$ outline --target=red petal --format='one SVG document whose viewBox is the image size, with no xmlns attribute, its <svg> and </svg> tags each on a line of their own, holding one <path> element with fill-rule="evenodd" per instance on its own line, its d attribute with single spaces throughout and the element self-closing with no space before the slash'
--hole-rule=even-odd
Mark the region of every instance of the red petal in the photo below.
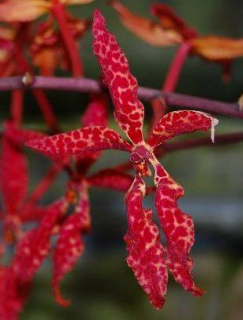
<svg viewBox="0 0 243 320">
<path fill-rule="evenodd" d="M 189 40 L 187 39 L 193 38 L 197 36 L 197 32 L 193 29 L 188 27 L 184 20 L 176 14 L 171 8 L 164 4 L 155 4 L 151 6 L 151 13 L 153 14 L 160 19 L 160 22 L 163 27 L 164 28 L 168 30 L 172 30 L 176 31 L 184 37 L 184 39 Z"/>
<path fill-rule="evenodd" d="M 96 126 L 106 126 L 108 121 L 108 102 L 106 94 L 96 94 L 92 96 L 91 102 L 88 105 L 88 106 L 85 112 L 81 118 L 81 122 L 83 125 L 83 127 Z M 100 157 L 101 153 L 100 151 L 96 152 L 86 152 L 76 157 L 77 163 L 78 168 L 79 172 L 85 174 L 93 163 Z"/>
<path fill-rule="evenodd" d="M 34 275 L 37 271 L 41 265 L 43 261 L 47 256 L 50 250 L 50 240 L 52 233 L 52 231 L 58 221 L 63 214 L 66 208 L 64 200 L 61 200 L 56 202 L 51 211 L 46 214 L 42 220 L 39 226 L 27 232 L 18 245 L 14 259 L 12 264 L 15 272 L 22 281 L 26 282 L 31 281 Z"/>
<path fill-rule="evenodd" d="M 144 210 L 142 206 L 143 197 L 145 196 L 145 185 L 141 178 L 137 176 L 126 197 L 126 202 L 128 218 L 128 231 L 125 237 L 128 252 L 127 263 L 132 268 L 139 283 L 148 295 L 151 302 L 157 309 L 162 308 L 165 300 L 164 298 L 167 288 L 168 276 L 164 258 L 165 250 L 159 240 L 159 231 L 156 225 L 152 221 L 152 210 Z"/>
<path fill-rule="evenodd" d="M 69 301 L 63 299 L 60 293 L 59 284 L 65 274 L 71 271 L 81 255 L 83 253 L 84 247 L 82 236 L 83 233 L 90 229 L 90 221 L 89 202 L 87 192 L 84 186 L 80 191 L 80 200 L 76 208 L 75 213 L 68 217 L 65 222 L 60 229 L 57 245 L 54 256 L 54 266 L 52 284 L 53 291 L 57 302 L 64 306 L 69 306 Z"/>
<path fill-rule="evenodd" d="M 89 151 L 97 151 L 109 149 L 118 149 L 130 152 L 131 149 L 131 145 L 123 140 L 117 132 L 105 127 L 95 126 L 93 127 L 87 127 L 69 132 L 55 135 L 41 139 L 32 140 L 27 142 L 26 145 L 27 146 L 44 154 L 51 155 L 74 155 Z"/>
<path fill-rule="evenodd" d="M 181 35 L 178 31 L 170 30 L 165 29 L 161 24 L 154 21 L 138 15 L 130 11 L 123 5 L 118 1 L 111 0 L 110 4 L 118 14 L 120 19 L 124 26 L 138 37 L 143 40 L 152 45 L 159 47 L 171 46 L 176 45 L 181 43 L 183 39 Z"/>
<path fill-rule="evenodd" d="M 12 266 L 8 267 L 9 268 L 0 266 L 0 319 L 7 320 L 19 320 L 18 314 L 22 311 L 23 306 L 27 299 L 29 295 L 30 287 L 31 283 L 20 283 L 16 277 Z"/>
<path fill-rule="evenodd" d="M 177 204 L 177 200 L 184 195 L 184 191 L 182 187 L 174 181 L 158 162 L 155 167 L 156 173 L 156 180 L 158 184 L 155 199 L 155 203 L 157 210 L 160 223 L 166 238 L 167 244 L 166 251 L 167 255 L 167 259 L 166 263 L 169 269 L 172 273 L 176 281 L 183 286 L 185 290 L 189 291 L 196 296 L 200 296 L 205 292 L 198 288 L 193 281 L 192 274 L 193 262 L 189 255 L 191 248 L 194 243 L 194 226 L 192 218 L 187 214 L 180 210 Z"/>
<path fill-rule="evenodd" d="M 41 132 L 36 131 L 32 130 L 23 129 L 10 122 L 5 122 L 4 125 L 5 130 L 4 134 L 15 143 L 19 144 L 23 144 L 29 140 L 38 139 L 45 137 L 45 136 L 46 135 Z"/>
<path fill-rule="evenodd" d="M 98 172 L 87 178 L 89 185 L 97 187 L 113 189 L 114 190 L 122 191 L 126 192 L 130 187 L 134 179 L 131 175 L 128 174 L 115 169 L 106 169 Z"/>
<path fill-rule="evenodd" d="M 2 153 L 0 167 L 0 176 L 2 195 L 5 207 L 8 213 L 12 214 L 16 213 L 19 207 L 22 203 L 27 193 L 28 177 L 27 164 L 25 156 L 21 148 L 14 144 L 3 134 L 2 143 Z"/>
<path fill-rule="evenodd" d="M 142 104 L 138 99 L 137 96 L 138 85 L 136 80 L 130 72 L 128 62 L 123 52 L 120 48 L 115 38 L 106 28 L 105 18 L 101 14 L 97 9 L 94 14 L 93 29 L 94 40 L 93 47 L 94 52 L 97 56 L 99 62 L 101 66 L 105 84 L 106 84 L 109 89 L 115 108 L 115 117 L 118 124 L 135 145 L 143 141 L 142 128 L 143 128 L 144 108 Z"/>
<path fill-rule="evenodd" d="M 175 136 L 187 133 L 191 133 L 197 131 L 197 130 L 206 131 L 211 128 L 211 138 L 214 143 L 214 127 L 218 124 L 218 120 L 212 117 L 211 115 L 201 112 L 189 110 L 179 111 L 171 112 L 165 115 L 158 123 L 149 137 L 147 142 L 153 149 L 164 143 Z"/>
<path fill-rule="evenodd" d="M 83 127 L 94 126 L 103 126 L 103 127 L 107 126 L 108 118 L 108 103 L 107 96 L 104 94 L 97 94 L 93 95 L 91 100 L 89 104 L 88 105 L 86 110 L 81 118 L 81 122 L 83 126 Z"/>
</svg>

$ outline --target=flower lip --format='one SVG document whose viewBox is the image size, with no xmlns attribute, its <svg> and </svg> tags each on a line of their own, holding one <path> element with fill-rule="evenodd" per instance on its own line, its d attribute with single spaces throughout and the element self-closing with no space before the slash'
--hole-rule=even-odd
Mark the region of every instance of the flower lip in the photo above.
<svg viewBox="0 0 243 320">
<path fill-rule="evenodd" d="M 149 148 L 149 147 L 144 144 L 142 145 L 136 146 L 132 152 L 130 159 L 131 163 L 136 164 L 143 162 L 148 162 L 151 157 L 151 152 Z"/>
</svg>

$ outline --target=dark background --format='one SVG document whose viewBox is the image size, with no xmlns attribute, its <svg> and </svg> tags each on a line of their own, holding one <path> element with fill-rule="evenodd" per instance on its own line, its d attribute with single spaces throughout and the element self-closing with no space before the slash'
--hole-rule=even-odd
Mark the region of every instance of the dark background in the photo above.
<svg viewBox="0 0 243 320">
<path fill-rule="evenodd" d="M 194 217 L 196 228 L 196 242 L 192 254 L 195 261 L 194 276 L 198 285 L 206 290 L 207 294 L 201 299 L 193 298 L 171 279 L 168 288 L 167 301 L 163 311 L 154 311 L 125 262 L 126 253 L 123 237 L 126 231 L 126 217 L 123 194 L 105 190 L 95 189 L 91 190 L 91 202 L 93 225 L 93 231 L 86 239 L 87 247 L 84 255 L 72 273 L 66 277 L 62 285 L 64 296 L 72 300 L 70 308 L 64 309 L 55 304 L 50 288 L 51 266 L 47 261 L 36 277 L 32 296 L 21 319 L 28 320 L 57 320 L 62 319 L 105 320 L 154 320 L 158 319 L 169 320 L 239 320 L 243 318 L 243 262 L 242 258 L 243 194 L 243 144 L 207 147 L 172 153 L 161 160 L 168 172 L 185 188 L 186 194 L 180 201 L 180 207 Z M 127 56 L 133 73 L 141 86 L 160 88 L 175 50 L 153 47 L 141 41 L 123 27 L 113 10 L 106 5 L 106 1 L 97 0 L 89 5 L 72 7 L 72 11 L 81 17 L 90 17 L 95 7 L 101 9 L 107 19 L 108 27 L 116 36 Z M 188 0 L 176 1 L 160 1 L 171 6 L 191 25 L 196 27 L 202 35 L 211 34 L 233 37 L 243 37 L 243 0 Z M 243 92 L 243 59 L 234 62 L 232 68 L 232 80 L 226 84 L 221 80 L 221 67 L 195 58 L 189 58 L 184 67 L 177 91 L 183 93 L 224 101 L 235 102 Z M 79 118 L 87 102 L 88 96 L 75 93 L 61 92 L 48 93 L 64 130 L 79 128 Z M 80 51 L 84 61 L 86 77 L 99 78 L 100 69 L 92 52 L 92 33 L 88 32 L 81 44 Z M 35 185 L 49 166 L 49 162 L 42 157 L 31 153 L 30 163 L 31 181 L 31 189 Z M 26 100 L 26 126 L 33 128 L 43 128 L 42 119 L 30 93 Z M 215 133 L 242 131 L 242 121 L 238 119 L 219 117 L 220 121 Z M 150 17 L 149 6 L 154 1 L 120 1 L 137 14 Z M 110 152 L 104 154 L 93 170 L 123 161 L 127 157 L 120 152 Z M 66 176 L 62 173 L 43 202 L 47 203 L 55 199 L 64 192 Z M 1 93 L 1 118 L 7 118 L 9 95 Z M 111 114 L 110 125 L 114 126 Z M 152 198 L 147 201 L 152 204 Z"/>
</svg>

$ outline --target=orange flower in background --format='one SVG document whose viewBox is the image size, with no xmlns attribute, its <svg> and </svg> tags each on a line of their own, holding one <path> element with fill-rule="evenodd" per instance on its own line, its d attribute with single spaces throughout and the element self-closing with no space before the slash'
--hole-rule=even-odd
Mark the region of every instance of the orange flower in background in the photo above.
<svg viewBox="0 0 243 320">
<path fill-rule="evenodd" d="M 33 65 L 39 68 L 41 74 L 45 76 L 50 76 L 54 74 L 57 68 L 68 69 L 70 68 L 70 63 L 60 32 L 55 29 L 54 21 L 51 16 L 46 22 L 39 25 L 37 32 L 32 41 L 29 51 L 31 55 Z M 83 37 L 90 25 L 90 19 L 79 19 L 75 17 L 68 13 L 67 17 L 67 21 L 70 32 L 76 41 L 80 38 Z"/>
<path fill-rule="evenodd" d="M 5 0 L 0 5 L 0 21 L 9 22 L 29 22 L 37 19 L 41 16 L 51 11 L 55 5 L 59 3 L 62 4 L 67 5 L 84 4 L 88 4 L 94 0 Z"/>
<path fill-rule="evenodd" d="M 190 47 L 190 54 L 197 55 L 208 61 L 221 63 L 226 73 L 224 79 L 228 79 L 229 65 L 233 59 L 243 57 L 243 38 L 238 39 L 216 36 L 198 36 L 196 31 L 188 26 L 171 8 L 163 4 L 155 4 L 151 6 L 151 13 L 159 19 L 158 22 L 138 16 L 130 12 L 127 8 L 117 1 L 111 1 L 111 5 L 119 15 L 122 23 L 137 36 L 150 44 L 155 45 L 160 47 L 169 46 L 181 45 L 186 42 Z M 162 39 L 157 39 L 161 37 Z"/>
</svg>

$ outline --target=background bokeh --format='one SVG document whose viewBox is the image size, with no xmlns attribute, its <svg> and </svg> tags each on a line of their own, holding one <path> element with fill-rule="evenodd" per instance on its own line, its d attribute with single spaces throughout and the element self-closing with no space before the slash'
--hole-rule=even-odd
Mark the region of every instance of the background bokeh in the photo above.
<svg viewBox="0 0 243 320">
<path fill-rule="evenodd" d="M 61 320 L 65 319 L 104 320 L 178 320 L 243 320 L 243 257 L 242 253 L 243 203 L 242 195 L 243 191 L 243 144 L 205 147 L 172 153 L 160 160 L 176 180 L 184 186 L 187 195 L 179 201 L 181 208 L 192 215 L 195 221 L 197 237 L 192 254 L 195 261 L 195 274 L 196 283 L 207 291 L 206 295 L 200 299 L 193 298 L 170 278 L 166 305 L 162 311 L 154 311 L 125 262 L 126 253 L 123 237 L 126 231 L 126 217 L 123 194 L 105 190 L 95 189 L 91 190 L 91 202 L 93 225 L 93 230 L 86 240 L 87 245 L 86 252 L 73 272 L 67 276 L 62 286 L 64 295 L 72 300 L 71 308 L 65 309 L 55 304 L 50 288 L 51 264 L 47 261 L 36 278 L 32 296 L 21 318 L 25 320 Z M 109 28 L 116 35 L 130 62 L 132 71 L 141 86 L 160 88 L 175 49 L 154 48 L 138 39 L 123 27 L 112 9 L 107 6 L 107 1 L 95 0 L 93 4 L 85 6 L 76 6 L 71 10 L 81 17 L 90 17 L 95 7 L 102 10 L 107 19 Z M 174 0 L 162 2 L 172 6 L 189 24 L 194 26 L 203 34 L 215 34 L 233 37 L 243 37 L 243 1 L 239 0 Z M 232 68 L 232 80 L 226 84 L 221 80 L 221 70 L 219 66 L 205 62 L 196 58 L 190 58 L 186 63 L 177 90 L 179 92 L 218 100 L 235 102 L 243 92 L 243 59 L 235 61 Z M 88 100 L 88 95 L 64 92 L 50 92 L 49 95 L 59 119 L 65 130 L 79 128 L 79 118 Z M 100 70 L 92 51 L 92 39 L 90 31 L 81 43 L 80 50 L 84 62 L 86 77 L 99 78 Z M 41 115 L 30 94 L 26 97 L 25 125 L 34 129 L 43 127 Z M 44 157 L 30 153 L 31 188 L 32 188 L 50 165 Z M 125 160 L 125 154 L 107 151 L 92 170 L 96 170 Z M 242 120 L 222 117 L 216 132 L 236 132 L 242 130 Z M 149 17 L 149 5 L 155 1 L 125 0 L 121 2 L 139 14 Z M 62 173 L 43 202 L 48 203 L 63 193 L 67 177 Z M 1 92 L 1 102 L 0 115 L 3 120 L 8 116 L 9 95 Z M 145 204 L 153 206 L 152 197 Z M 145 106 L 149 117 L 150 113 L 149 106 Z"/>
</svg>

